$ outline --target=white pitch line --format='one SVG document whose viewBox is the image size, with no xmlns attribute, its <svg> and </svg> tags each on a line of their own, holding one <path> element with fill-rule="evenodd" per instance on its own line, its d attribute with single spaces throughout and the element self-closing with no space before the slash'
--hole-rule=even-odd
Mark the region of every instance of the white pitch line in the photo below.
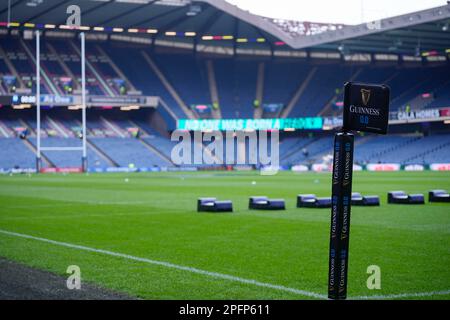
<svg viewBox="0 0 450 320">
<path fill-rule="evenodd" d="M 393 299 L 410 298 L 414 298 L 425 297 L 443 295 L 450 295 L 450 290 L 446 290 L 442 291 L 425 292 L 419 293 L 404 293 L 400 294 L 382 295 L 366 296 L 362 296 L 350 297 L 350 299 L 355 300 L 368 300 L 389 299 Z"/>
<path fill-rule="evenodd" d="M 243 278 L 231 275 L 208 271 L 196 268 L 174 264 L 173 263 L 161 261 L 138 257 L 126 254 L 120 253 L 78 245 L 48 239 L 19 233 L 12 232 L 0 229 L 0 233 L 11 236 L 35 240 L 69 248 L 104 254 L 107 255 L 126 259 L 170 268 L 208 276 L 210 277 L 232 281 L 276 290 L 319 299 L 327 299 L 327 296 L 308 291 L 262 282 L 256 280 Z"/>
<path fill-rule="evenodd" d="M 193 273 L 200 274 L 215 278 L 222 279 L 272 289 L 296 294 L 319 299 L 327 299 L 328 296 L 308 291 L 262 282 L 256 280 L 243 278 L 231 275 L 208 271 L 196 268 L 174 264 L 173 263 L 161 261 L 138 257 L 126 254 L 120 253 L 78 245 L 48 239 L 19 233 L 12 232 L 0 229 L 0 233 L 11 236 L 35 240 L 69 248 L 104 254 L 107 255 L 131 260 L 165 267 L 175 269 L 186 271 Z M 360 296 L 350 297 L 348 298 L 353 300 L 382 299 L 391 299 L 412 298 L 425 297 L 439 295 L 445 295 L 450 294 L 450 290 L 445 290 L 443 291 L 439 291 L 416 293 L 407 293 L 387 295 Z"/>
</svg>

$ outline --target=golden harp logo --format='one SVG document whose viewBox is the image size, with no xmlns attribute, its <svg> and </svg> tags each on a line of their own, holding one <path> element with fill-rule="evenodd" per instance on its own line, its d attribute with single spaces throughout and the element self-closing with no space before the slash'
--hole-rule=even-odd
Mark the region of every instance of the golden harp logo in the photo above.
<svg viewBox="0 0 450 320">
<path fill-rule="evenodd" d="M 370 97 L 371 91 L 367 89 L 361 89 L 360 92 L 361 92 L 361 96 L 363 104 L 366 105 L 368 104 Z"/>
</svg>

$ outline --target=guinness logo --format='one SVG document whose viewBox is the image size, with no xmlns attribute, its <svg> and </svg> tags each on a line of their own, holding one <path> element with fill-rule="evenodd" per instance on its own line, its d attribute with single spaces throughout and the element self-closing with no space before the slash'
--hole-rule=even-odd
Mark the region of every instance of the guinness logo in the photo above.
<svg viewBox="0 0 450 320">
<path fill-rule="evenodd" d="M 370 98 L 371 90 L 365 89 L 361 89 L 360 92 L 361 92 L 361 96 L 363 104 L 366 105 L 368 104 Z"/>
<path fill-rule="evenodd" d="M 389 114 L 389 109 L 390 89 L 384 85 L 380 85 L 348 82 L 345 85 L 343 119 L 343 125 L 344 131 L 356 131 L 371 132 L 385 134 L 387 130 Z"/>
</svg>

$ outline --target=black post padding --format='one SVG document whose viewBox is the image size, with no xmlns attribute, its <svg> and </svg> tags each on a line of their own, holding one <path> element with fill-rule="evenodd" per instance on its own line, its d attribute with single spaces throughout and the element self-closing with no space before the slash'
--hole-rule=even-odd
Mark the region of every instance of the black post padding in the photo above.
<svg viewBox="0 0 450 320">
<path fill-rule="evenodd" d="M 83 172 L 87 172 L 88 169 L 87 164 L 87 157 L 82 157 L 82 170 Z"/>
<path fill-rule="evenodd" d="M 41 159 L 40 157 L 36 157 L 36 173 L 40 173 L 41 169 Z"/>
<path fill-rule="evenodd" d="M 348 259 L 350 219 L 352 183 L 353 160 L 354 138 L 353 134 L 344 132 L 335 134 L 332 183 L 332 199 L 331 220 L 330 237 L 329 270 L 328 295 L 329 299 L 346 299 L 347 293 L 347 279 Z"/>
</svg>

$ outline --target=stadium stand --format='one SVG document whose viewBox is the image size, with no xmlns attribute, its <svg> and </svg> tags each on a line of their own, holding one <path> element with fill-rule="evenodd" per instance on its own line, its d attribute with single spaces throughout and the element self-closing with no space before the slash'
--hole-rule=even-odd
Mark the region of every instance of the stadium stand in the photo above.
<svg viewBox="0 0 450 320">
<path fill-rule="evenodd" d="M 88 155 L 94 167 L 119 166 L 128 166 L 131 162 L 137 166 L 149 167 L 155 166 L 172 166 L 170 159 L 172 149 L 176 143 L 153 128 L 151 124 L 140 118 L 136 119 L 129 113 L 115 114 L 108 110 L 91 111 L 87 124 L 88 130 L 88 139 L 90 143 Z M 356 138 L 356 144 L 355 163 L 365 164 L 370 163 L 428 164 L 435 162 L 447 162 L 450 157 L 450 134 L 443 133 L 427 135 L 408 133 L 404 134 L 394 134 L 384 137 L 369 136 Z M 282 137 L 279 150 L 281 164 L 287 166 L 320 162 L 327 156 L 331 155 L 332 135 L 291 135 Z M 43 115 L 41 126 L 42 134 L 45 138 L 42 143 L 47 146 L 67 146 L 80 145 L 80 140 L 76 137 L 80 130 L 81 124 L 78 116 L 72 115 L 70 111 L 60 110 L 50 110 Z M 3 140 L 10 139 L 23 145 L 22 141 L 18 139 L 18 128 L 27 128 L 27 134 L 34 145 L 36 122 L 32 111 L 22 110 L 8 110 L 4 107 L 1 113 L 0 130 L 5 152 L 19 152 L 14 145 Z M 72 152 L 67 154 L 53 152 L 47 157 L 57 166 L 75 166 L 79 164 L 79 154 Z M 22 166 L 33 167 L 35 161 L 31 159 L 17 165 Z M 245 146 L 247 163 L 249 160 L 249 147 L 247 139 Z M 139 137 L 133 137 L 130 129 L 139 129 Z M 5 161 L 3 165 L 9 163 L 8 167 L 16 165 Z M 23 148 L 24 152 L 32 152 L 28 149 Z M 235 146 L 235 157 L 237 152 L 237 146 Z"/>
<path fill-rule="evenodd" d="M 316 159 L 320 159 L 320 155 L 331 153 L 331 148 L 333 144 L 333 136 L 322 136 L 324 137 L 312 138 L 306 138 L 301 140 L 294 150 L 294 151 L 281 156 L 281 161 L 286 164 L 291 165 L 302 163 L 309 163 Z"/>
<path fill-rule="evenodd" d="M 120 166 L 127 167 L 131 164 L 138 167 L 167 166 L 171 163 L 162 158 L 147 147 L 139 140 L 131 138 L 93 138 L 89 140 L 104 152 Z"/>
<path fill-rule="evenodd" d="M 63 152 L 55 151 L 46 151 L 42 153 L 51 161 L 51 163 L 56 167 L 80 167 L 81 161 L 81 155 L 79 151 L 67 151 Z M 62 138 L 48 137 L 42 141 L 44 147 L 81 147 L 81 140 L 76 138 Z M 113 164 L 109 162 L 92 148 L 88 146 L 88 151 L 87 155 L 91 162 L 91 166 L 94 168 L 100 167 L 101 168 L 105 168 L 109 166 L 113 166 Z M 36 147 L 36 140 L 37 139 L 33 138 L 29 141 Z M 28 167 L 34 166 L 29 163 Z M 31 164 L 34 164 L 34 158 Z"/>
<path fill-rule="evenodd" d="M 285 106 L 289 103 L 296 90 L 301 84 L 301 80 L 307 77 L 308 73 L 311 71 L 311 67 L 307 64 L 291 63 L 288 61 L 274 61 L 272 62 L 266 62 L 266 65 L 263 103 L 279 103 Z"/>
<path fill-rule="evenodd" d="M 256 86 L 257 66 L 256 62 L 248 61 L 235 61 L 228 59 L 224 60 L 218 60 L 214 63 L 215 73 L 217 80 L 222 117 L 226 119 L 243 118 L 253 118 L 253 101 L 255 100 Z"/>
<path fill-rule="evenodd" d="M 114 60 L 116 64 L 130 80 L 137 89 L 148 95 L 154 95 L 159 96 L 167 103 L 178 118 L 185 118 L 186 116 L 169 92 L 164 86 L 158 77 L 148 65 L 143 56 L 141 50 L 131 50 L 123 48 L 114 48 L 114 50 L 109 50 L 111 56 Z M 167 113 L 163 113 L 164 119 L 168 122 L 174 122 Z M 122 59 L 120 58 L 127 55 L 128 59 Z"/>
<path fill-rule="evenodd" d="M 295 106 L 294 110 L 289 116 L 315 116 L 332 98 L 336 88 L 340 88 L 343 84 L 351 78 L 351 68 L 344 67 L 337 64 L 333 65 L 319 66 L 313 77 L 309 82 L 303 93 Z"/>
<path fill-rule="evenodd" d="M 411 68 L 362 66 L 355 67 L 328 62 L 322 65 L 317 65 L 317 70 L 294 106 L 291 116 L 315 116 L 334 98 L 338 100 L 342 99 L 342 95 L 335 96 L 336 89 L 341 88 L 343 83 L 354 76 L 353 80 L 372 83 L 385 82 L 391 87 L 393 109 L 403 108 L 417 97 L 425 93 L 432 93 L 435 99 L 426 102 L 423 107 L 448 106 L 449 67 L 426 68 L 422 67 Z M 121 94 L 113 80 L 121 79 L 109 62 L 109 57 L 105 57 L 98 51 L 108 52 L 114 63 L 130 80 L 137 89 L 149 95 L 159 95 L 167 102 L 175 113 L 181 118 L 187 116 L 179 108 L 171 95 L 145 61 L 139 48 L 123 49 L 104 44 L 92 44 L 86 55 L 92 68 L 87 68 L 88 88 L 90 94 L 98 95 Z M 214 63 L 215 72 L 223 118 L 252 118 L 256 87 L 257 61 L 226 59 L 216 59 Z M 187 105 L 211 103 L 206 72 L 205 60 L 197 60 L 190 54 L 173 54 L 163 55 L 157 54 L 154 60 L 166 77 L 176 89 Z M 296 89 L 306 77 L 314 64 L 288 61 L 284 62 L 265 62 L 264 103 L 279 103 L 285 105 L 289 103 Z M 61 41 L 50 40 L 45 42 L 43 58 L 43 72 L 48 74 L 50 78 L 61 77 L 71 77 L 64 69 L 69 70 L 76 79 L 80 77 L 79 54 L 70 46 L 64 45 Z M 34 65 L 18 40 L 4 43 L 5 52 L 11 56 L 18 73 L 31 78 L 34 73 Z M 67 68 L 62 67 L 55 54 L 63 61 Z M 50 91 L 44 82 L 43 93 Z M 99 83 L 99 78 L 107 80 L 104 84 Z M 130 59 L 120 59 L 126 54 Z M 50 46 L 57 53 L 51 53 Z M 124 79 L 125 87 L 129 86 Z M 60 86 L 59 93 L 63 93 Z"/>
<path fill-rule="evenodd" d="M 205 65 L 203 60 L 196 60 L 194 56 L 188 55 L 155 55 L 155 61 L 171 83 L 175 88 L 181 97 L 188 106 L 195 104 L 210 104 L 212 100 L 210 99 Z"/>
<path fill-rule="evenodd" d="M 0 167 L 9 169 L 14 168 L 30 168 L 34 167 L 35 163 L 35 156 L 34 151 L 27 146 L 24 141 L 18 138 L 0 138 L 0 148 L 5 155 L 15 155 L 13 156 L 4 156 L 0 157 Z"/>
<path fill-rule="evenodd" d="M 202 42 L 203 47 L 192 48 L 183 40 L 178 41 L 181 33 L 172 38 L 137 38 L 130 34 L 90 33 L 86 45 L 86 75 L 88 98 L 97 97 L 105 101 L 104 106 L 88 109 L 87 128 L 89 167 L 124 166 L 163 167 L 175 165 L 170 161 L 171 152 L 176 142 L 169 138 L 179 119 L 221 118 L 229 119 L 275 118 L 320 116 L 338 118 L 342 115 L 343 85 L 346 81 L 385 83 L 391 87 L 391 111 L 409 113 L 450 107 L 450 69 L 448 59 L 423 38 L 421 55 L 368 48 L 365 53 L 350 55 L 352 43 L 332 43 L 297 50 L 294 42 L 305 37 L 319 37 L 339 30 L 344 31 L 352 26 L 312 23 L 255 17 L 258 21 L 258 27 L 249 25 L 229 29 L 225 22 L 216 27 L 221 32 L 230 30 L 230 39 L 237 39 L 234 47 L 225 42 Z M 407 125 L 385 137 L 363 136 L 356 139 L 355 162 L 359 164 L 376 163 L 425 164 L 450 162 L 450 135 L 445 125 L 428 123 L 421 126 Z M 44 33 L 41 42 L 41 94 L 57 96 L 80 94 L 81 80 L 80 51 L 76 32 L 60 31 Z M 36 47 L 35 40 L 24 36 L 22 29 L 0 33 L 0 95 L 5 96 L 16 93 L 32 95 L 36 92 L 35 78 L 36 64 L 34 54 Z M 0 135 L 4 154 L 20 154 L 21 160 L 2 159 L 1 167 L 33 167 L 36 130 L 36 115 L 32 105 L 21 108 L 0 107 Z M 331 154 L 332 132 L 316 131 L 280 133 L 280 161 L 283 166 L 302 164 L 327 163 Z M 78 144 L 81 131 L 80 110 L 68 110 L 68 106 L 52 108 L 43 102 L 41 131 L 44 146 L 70 146 Z M 157 107 L 125 112 L 118 108 L 113 111 L 106 98 L 132 98 L 137 95 L 157 98 Z M 80 156 L 76 151 L 68 153 L 45 152 L 48 164 L 58 166 L 77 166 Z M 438 24 L 423 26 L 440 36 L 442 31 Z M 272 26 L 288 37 L 270 35 Z M 249 146 L 247 141 L 234 149 L 247 150 L 247 162 Z M 191 106 L 204 106 L 208 110 L 203 113 Z M 402 38 L 404 30 L 399 25 L 396 30 Z M 210 40 L 225 39 L 220 36 L 209 36 Z M 240 32 L 247 32 L 246 37 L 240 37 Z"/>
</svg>

